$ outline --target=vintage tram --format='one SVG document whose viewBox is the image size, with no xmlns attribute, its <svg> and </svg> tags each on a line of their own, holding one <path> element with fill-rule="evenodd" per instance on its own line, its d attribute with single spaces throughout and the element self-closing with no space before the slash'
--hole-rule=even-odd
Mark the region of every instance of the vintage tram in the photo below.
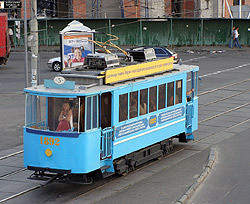
<svg viewBox="0 0 250 204">
<path fill-rule="evenodd" d="M 77 178 L 84 182 L 89 182 L 87 174 L 99 172 L 104 178 L 115 173 L 125 173 L 144 162 L 161 156 L 172 148 L 172 138 L 177 137 L 180 142 L 186 142 L 190 139 L 194 139 L 192 134 L 198 127 L 198 101 L 197 92 L 198 66 L 182 65 L 173 65 L 173 58 L 157 60 L 151 57 L 149 61 L 120 64 L 116 55 L 110 54 L 89 54 L 83 67 L 63 71 L 60 75 L 52 80 L 45 80 L 44 84 L 24 89 L 26 94 L 24 138 L 24 166 L 36 172 L 30 177 L 35 179 L 52 178 Z M 187 100 L 186 91 L 192 89 L 191 97 Z M 61 122 L 63 117 L 68 119 Z"/>
</svg>

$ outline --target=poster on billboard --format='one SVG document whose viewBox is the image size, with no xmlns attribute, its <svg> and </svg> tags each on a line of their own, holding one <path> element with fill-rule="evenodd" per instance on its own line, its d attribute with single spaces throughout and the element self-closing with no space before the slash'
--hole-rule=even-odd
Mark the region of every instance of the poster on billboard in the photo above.
<svg viewBox="0 0 250 204">
<path fill-rule="evenodd" d="M 62 37 L 62 47 L 63 69 L 67 68 L 71 68 L 82 65 L 84 64 L 85 56 L 86 58 L 87 54 L 95 52 L 94 51 L 94 43 L 90 41 L 93 40 L 93 33 L 81 32 L 73 34 L 74 33 L 67 34 L 63 34 Z"/>
</svg>

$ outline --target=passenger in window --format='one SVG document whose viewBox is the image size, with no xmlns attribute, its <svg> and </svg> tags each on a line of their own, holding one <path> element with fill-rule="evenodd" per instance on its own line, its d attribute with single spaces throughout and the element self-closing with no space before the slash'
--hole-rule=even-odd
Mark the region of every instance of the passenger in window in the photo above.
<svg viewBox="0 0 250 204">
<path fill-rule="evenodd" d="M 175 105 L 174 104 L 174 82 L 171 82 L 167 84 L 167 107 Z"/>
<path fill-rule="evenodd" d="M 147 107 L 146 103 L 142 103 L 144 104 L 140 104 L 140 115 L 145 115 L 147 112 Z"/>
<path fill-rule="evenodd" d="M 144 89 L 140 91 L 140 115 L 144 115 L 147 114 L 147 110 L 148 98 L 148 89 Z"/>
<path fill-rule="evenodd" d="M 59 123 L 57 128 L 56 131 L 66 131 L 70 129 L 72 129 L 73 125 L 73 117 L 72 110 L 70 108 L 69 102 L 64 102 L 62 106 L 62 109 L 58 119 Z"/>
<path fill-rule="evenodd" d="M 156 111 L 156 105 L 152 99 L 150 99 L 149 102 L 149 112 L 153 112 Z"/>
<path fill-rule="evenodd" d="M 192 90 L 186 92 L 186 94 L 187 102 L 191 101 L 192 95 L 192 94 L 194 91 L 194 89 L 190 89 Z"/>
<path fill-rule="evenodd" d="M 130 118 L 132 118 L 137 117 L 138 113 L 138 105 L 137 100 L 131 98 L 131 100 L 130 105 L 131 103 L 130 108 Z"/>
</svg>

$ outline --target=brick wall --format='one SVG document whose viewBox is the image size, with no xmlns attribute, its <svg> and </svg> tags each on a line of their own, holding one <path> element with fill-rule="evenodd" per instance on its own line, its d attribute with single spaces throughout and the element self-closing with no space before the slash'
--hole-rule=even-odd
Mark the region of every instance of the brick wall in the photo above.
<svg viewBox="0 0 250 204">
<path fill-rule="evenodd" d="M 164 0 L 165 12 L 165 16 L 168 17 L 172 15 L 172 1 L 170 0 Z"/>
<path fill-rule="evenodd" d="M 138 18 L 136 17 L 140 18 L 141 16 L 140 2 L 139 0 L 136 2 L 137 1 L 125 0 L 123 2 L 124 13 L 124 17 L 127 18 Z"/>
<path fill-rule="evenodd" d="M 86 4 L 85 2 L 87 1 L 83 0 L 73 0 L 73 18 L 86 18 Z"/>
<path fill-rule="evenodd" d="M 26 7 L 27 11 L 26 9 L 27 15 L 27 19 L 30 19 L 31 15 L 31 8 L 30 10 L 31 6 L 31 0 L 26 0 Z M 24 19 L 24 0 L 21 0 L 22 4 L 21 14 L 21 18 Z"/>
<path fill-rule="evenodd" d="M 195 15 L 195 11 L 194 13 L 195 9 L 195 5 L 194 0 L 184 0 L 183 3 L 183 13 L 182 17 L 194 17 Z"/>
</svg>

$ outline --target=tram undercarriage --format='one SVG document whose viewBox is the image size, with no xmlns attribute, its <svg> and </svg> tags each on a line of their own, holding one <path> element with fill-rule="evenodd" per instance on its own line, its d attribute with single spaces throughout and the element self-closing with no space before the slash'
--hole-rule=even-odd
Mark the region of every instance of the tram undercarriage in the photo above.
<svg viewBox="0 0 250 204">
<path fill-rule="evenodd" d="M 44 168 L 40 168 L 29 166 L 28 165 L 28 169 L 35 171 L 28 179 L 37 180 L 42 180 L 47 182 L 42 185 L 46 185 L 55 181 L 60 182 L 80 184 L 91 184 L 93 181 L 93 179 L 100 178 L 106 178 L 110 176 L 115 174 L 124 175 L 132 171 L 137 167 L 150 161 L 164 156 L 170 153 L 174 146 L 172 137 L 170 138 L 150 146 L 137 151 L 117 159 L 113 161 L 115 173 L 109 172 L 104 171 L 111 166 L 105 166 L 93 172 L 86 174 L 71 174 L 71 170 L 64 170 Z"/>
</svg>

